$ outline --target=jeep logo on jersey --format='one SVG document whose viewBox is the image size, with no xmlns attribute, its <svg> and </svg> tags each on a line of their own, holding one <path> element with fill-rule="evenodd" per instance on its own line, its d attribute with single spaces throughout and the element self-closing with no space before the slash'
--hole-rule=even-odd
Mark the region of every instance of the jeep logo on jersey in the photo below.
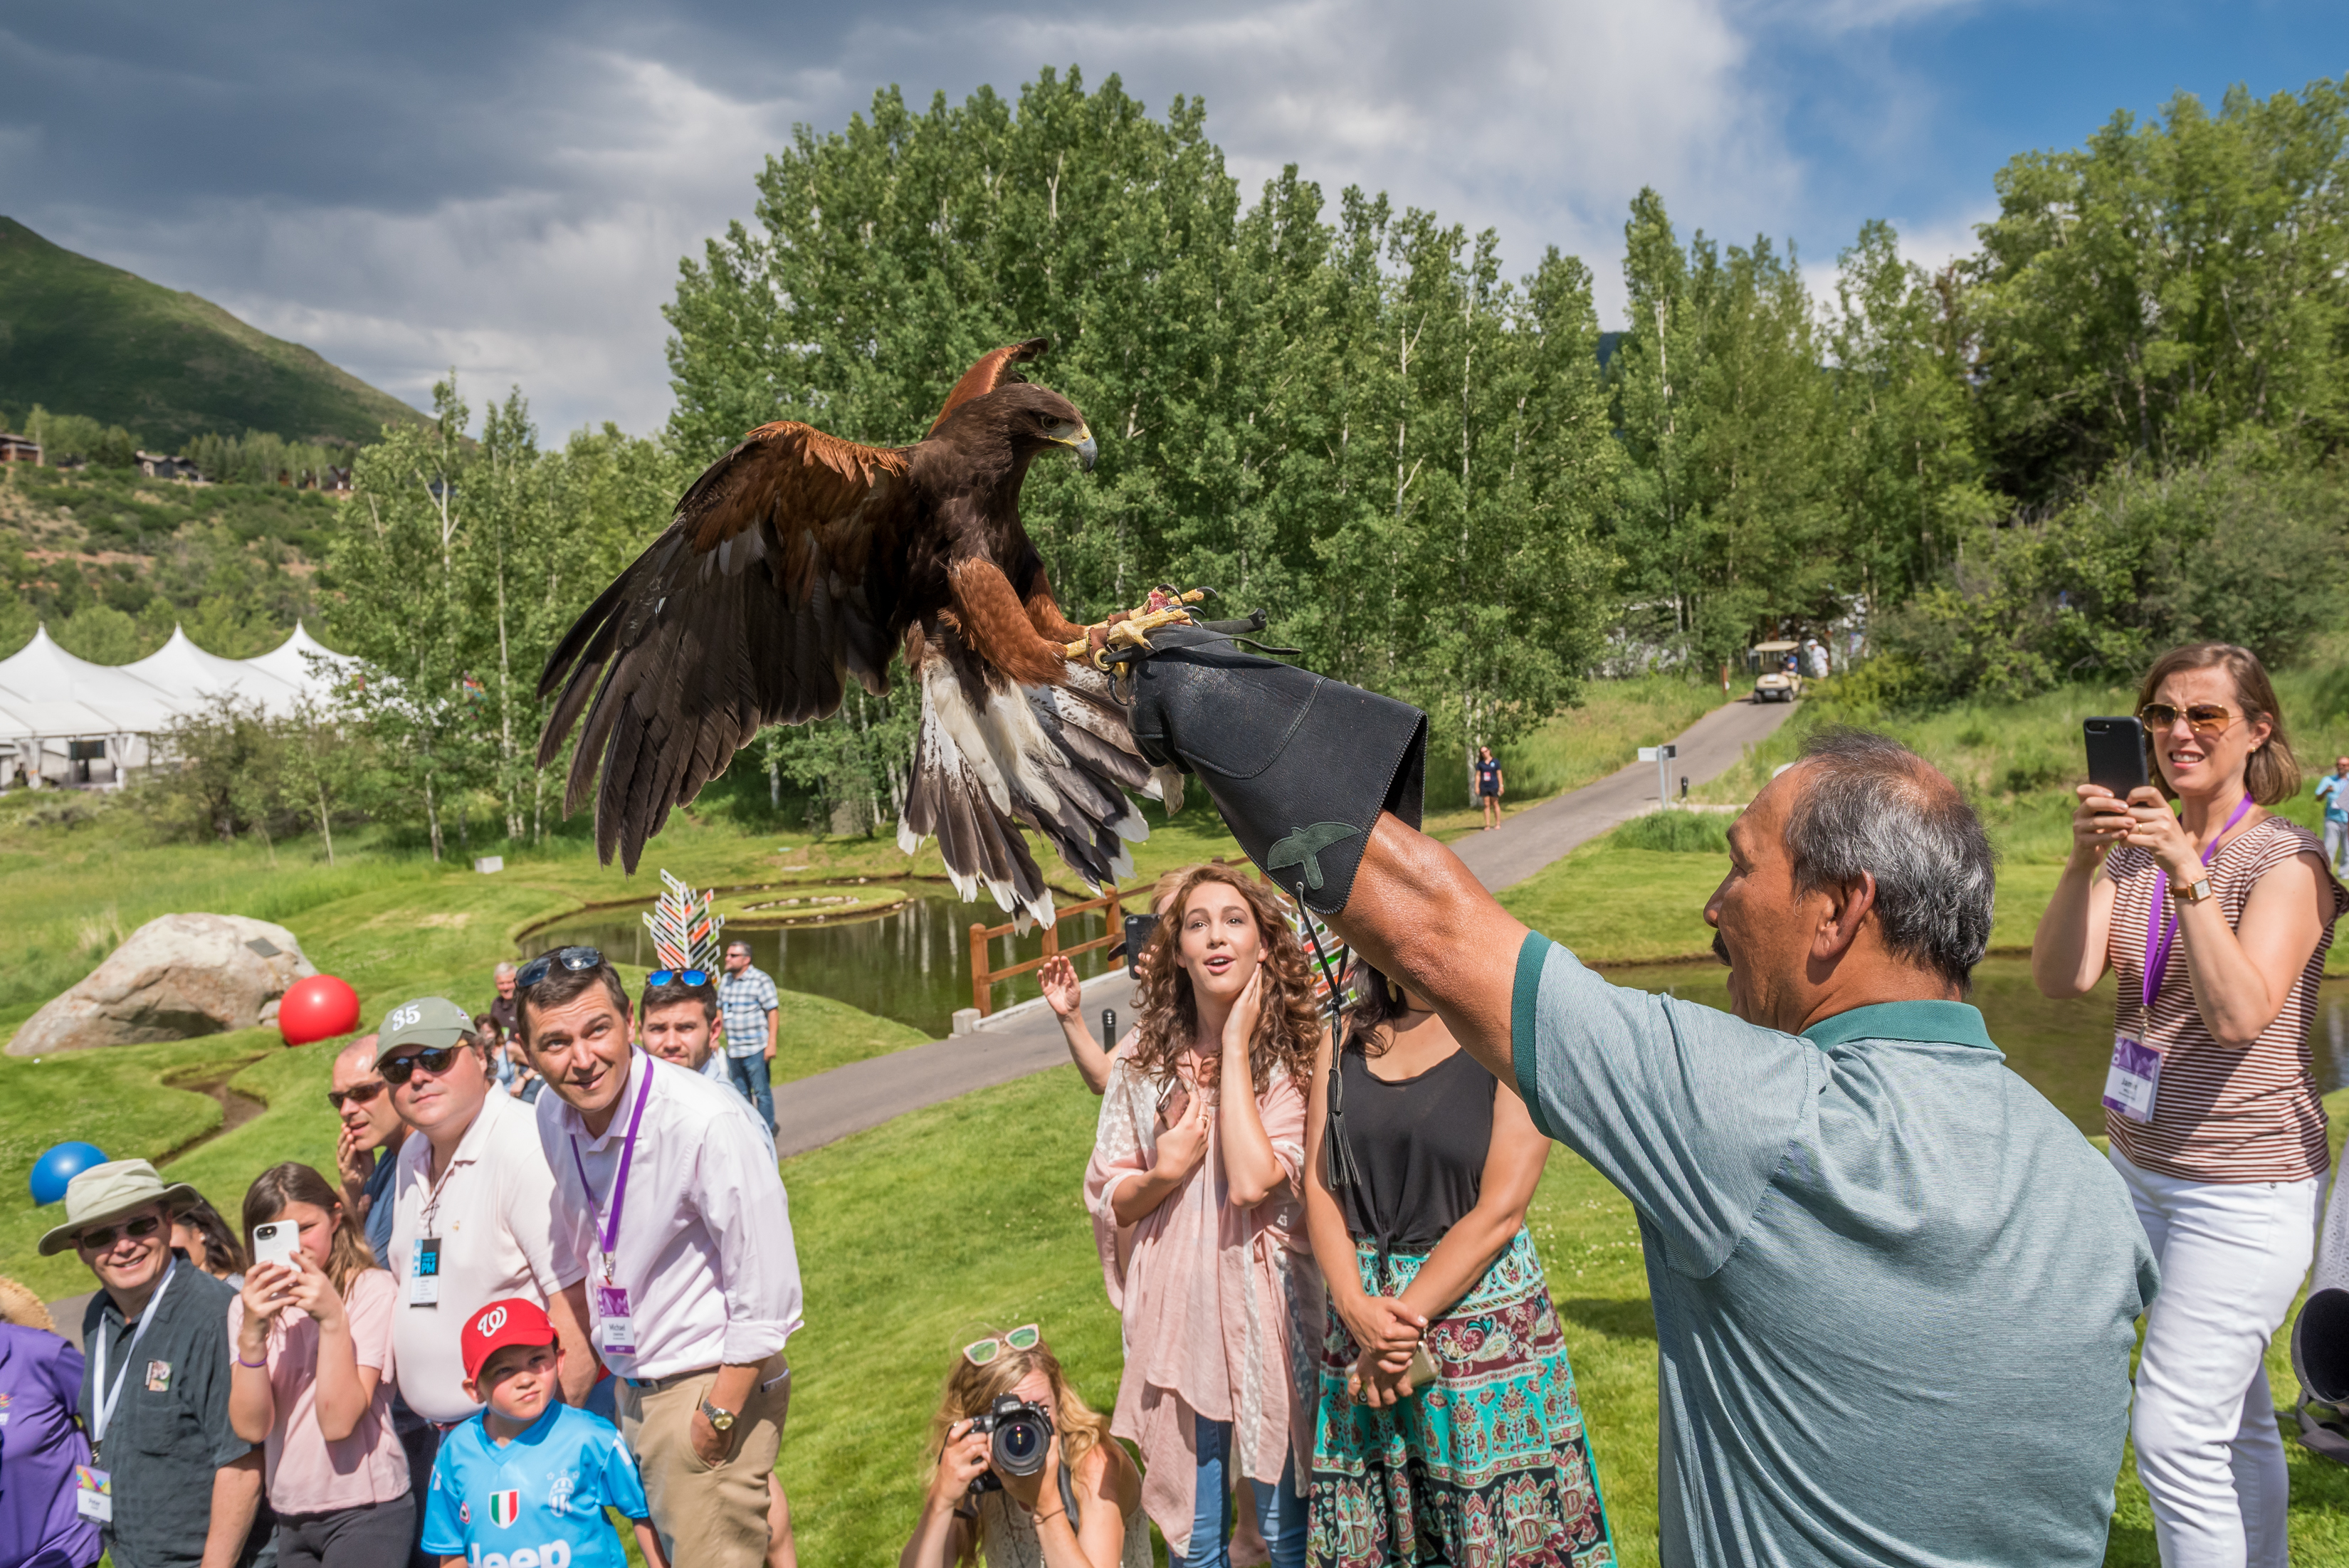
<svg viewBox="0 0 2349 1568">
<path fill-rule="evenodd" d="M 502 1305 L 486 1310 L 476 1322 L 477 1330 L 484 1338 L 493 1335 L 503 1327 L 507 1320 L 507 1311 Z"/>
<path fill-rule="evenodd" d="M 490 1499 L 490 1513 L 492 1522 L 501 1527 L 510 1527 L 515 1522 L 519 1510 L 519 1490 L 508 1490 L 491 1493 Z"/>
<path fill-rule="evenodd" d="M 570 1568 L 573 1560 L 571 1548 L 567 1542 L 558 1540 L 535 1548 L 520 1547 L 510 1553 L 484 1552 L 477 1542 L 471 1546 L 466 1560 L 471 1568 Z"/>
</svg>

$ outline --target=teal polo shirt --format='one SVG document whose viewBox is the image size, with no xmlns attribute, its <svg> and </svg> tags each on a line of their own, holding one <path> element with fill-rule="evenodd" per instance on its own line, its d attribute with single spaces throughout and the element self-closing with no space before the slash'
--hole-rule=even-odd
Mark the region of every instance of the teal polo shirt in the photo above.
<svg viewBox="0 0 2349 1568">
<path fill-rule="evenodd" d="M 2006 1065 L 1972 1006 L 1924 1000 L 1857 1007 L 1790 1037 L 1695 1003 L 1609 985 L 1546 937 L 1529 934 L 1518 955 L 1511 1037 L 1518 1089 L 1539 1128 L 1593 1164 L 1637 1210 L 1661 1356 L 1660 1553 L 1664 1564 L 2083 1564 L 2102 1563 L 2128 1416 L 2134 1325 L 2158 1288 L 2154 1257 L 2118 1176 L 2068 1120 Z"/>
</svg>

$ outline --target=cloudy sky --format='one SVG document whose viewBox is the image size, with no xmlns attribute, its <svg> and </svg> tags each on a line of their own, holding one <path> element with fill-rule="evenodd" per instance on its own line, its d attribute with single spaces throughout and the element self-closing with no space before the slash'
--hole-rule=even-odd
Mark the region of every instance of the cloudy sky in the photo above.
<svg viewBox="0 0 2349 1568">
<path fill-rule="evenodd" d="M 1211 133 L 1247 191 L 1292 160 L 1331 191 L 1354 181 L 1498 233 L 1515 267 L 1554 242 L 1592 263 L 1614 315 L 1625 202 L 1644 183 L 1660 188 L 1682 229 L 1791 241 L 1821 275 L 1866 217 L 1892 219 L 1920 260 L 1945 259 L 1991 210 L 1992 172 L 2016 150 L 2074 146 L 2119 108 L 2147 114 L 2181 88 L 2214 100 L 2232 83 L 2265 95 L 2349 71 L 2349 7 L 2339 1 L 1903 0 L 1324 0 L 1005 6 L 989 0 L 761 1 L 473 0 L 366 5 L 228 0 L 193 6 L 76 0 L 0 9 L 0 210 L 64 245 L 208 297 L 413 402 L 452 364 L 481 395 L 520 382 L 551 434 L 606 418 L 647 431 L 667 413 L 662 304 L 681 255 L 751 208 L 751 176 L 797 122 L 835 129 L 889 82 L 917 102 L 988 83 L 1010 94 L 1042 64 L 1078 65 L 1092 83 L 1113 72 L 1158 112 L 1175 93 L 1205 95 Z"/>
</svg>

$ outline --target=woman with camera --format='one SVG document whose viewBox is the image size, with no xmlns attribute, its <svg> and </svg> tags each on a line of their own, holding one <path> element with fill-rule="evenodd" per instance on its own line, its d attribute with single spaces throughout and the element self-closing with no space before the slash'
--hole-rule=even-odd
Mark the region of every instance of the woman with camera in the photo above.
<svg viewBox="0 0 2349 1568">
<path fill-rule="evenodd" d="M 1137 1443 L 1146 1470 L 1143 1501 L 1180 1565 L 1221 1568 L 1228 1562 L 1230 1479 L 1246 1474 L 1273 1568 L 1302 1568 L 1306 1523 L 1299 1473 L 1311 1437 L 1305 1325 L 1320 1321 L 1319 1284 L 1303 1239 L 1301 1191 L 1306 1094 L 1321 1026 L 1305 957 L 1278 892 L 1236 868 L 1206 864 L 1185 872 L 1143 955 L 1136 1044 L 1113 1061 L 1085 1184 L 1110 1300 L 1121 1311 L 1127 1354 L 1112 1429 Z"/>
<path fill-rule="evenodd" d="M 1071 1385 L 1036 1325 L 1030 1325 L 967 1345 L 947 1380 L 933 1428 L 933 1445 L 939 1452 L 915 1533 L 901 1554 L 900 1568 L 944 1568 L 981 1554 L 988 1568 L 1149 1568 L 1153 1559 L 1138 1470 L 1111 1433 L 1109 1419 L 1092 1409 Z"/>
<path fill-rule="evenodd" d="M 1325 1046 L 1309 1110 L 1307 1218 L 1330 1300 L 1311 1483 L 1311 1561 L 1337 1568 L 1371 1568 L 1439 1561 L 1458 1568 L 1587 1568 L 1616 1561 L 1565 1342 L 1524 1217 L 1550 1150 L 1521 1100 L 1463 1048 L 1436 1013 L 1369 965 L 1359 962 L 1334 1069 Z"/>
<path fill-rule="evenodd" d="M 367 1568 L 407 1561 L 416 1524 L 406 1452 L 391 1420 L 391 1326 L 398 1291 L 390 1274 L 378 1267 L 338 1189 L 309 1166 L 286 1162 L 262 1172 L 245 1196 L 243 1217 L 249 1235 L 270 1224 L 287 1228 L 293 1243 L 284 1261 L 255 1261 L 228 1314 L 234 1357 L 229 1404 L 230 1424 L 244 1441 L 264 1444 L 265 1492 L 277 1518 L 278 1568 Z"/>
<path fill-rule="evenodd" d="M 2294 796 L 2299 774 L 2267 672 L 2247 649 L 2208 643 L 2175 649 L 2155 661 L 2137 695 L 2154 782 L 2120 799 L 2093 783 L 2078 787 L 2072 851 L 2033 944 L 2033 978 L 2051 998 L 2085 995 L 2109 968 L 2116 976 L 2116 1034 L 2105 1096 L 2111 1161 L 2127 1186 L 2160 1266 L 2160 1293 L 2147 1314 L 2131 1428 L 2165 1564 L 2284 1564 L 2288 1476 L 2262 1357 L 2308 1267 L 2329 1148 L 2306 1042 L 2334 921 L 2349 903 L 2310 832 L 2262 809 Z"/>
</svg>

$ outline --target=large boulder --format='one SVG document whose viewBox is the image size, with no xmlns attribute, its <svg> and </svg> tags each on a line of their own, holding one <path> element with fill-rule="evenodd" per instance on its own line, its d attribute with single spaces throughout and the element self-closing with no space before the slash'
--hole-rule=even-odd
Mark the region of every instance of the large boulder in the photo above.
<svg viewBox="0 0 2349 1568">
<path fill-rule="evenodd" d="M 248 917 L 206 913 L 165 914 L 140 927 L 81 983 L 44 1006 L 16 1031 L 5 1048 L 8 1056 L 34 1056 L 85 1047 L 179 1039 L 254 1026 L 274 1020 L 283 994 L 297 980 L 316 972 L 291 933 L 280 926 Z"/>
</svg>

